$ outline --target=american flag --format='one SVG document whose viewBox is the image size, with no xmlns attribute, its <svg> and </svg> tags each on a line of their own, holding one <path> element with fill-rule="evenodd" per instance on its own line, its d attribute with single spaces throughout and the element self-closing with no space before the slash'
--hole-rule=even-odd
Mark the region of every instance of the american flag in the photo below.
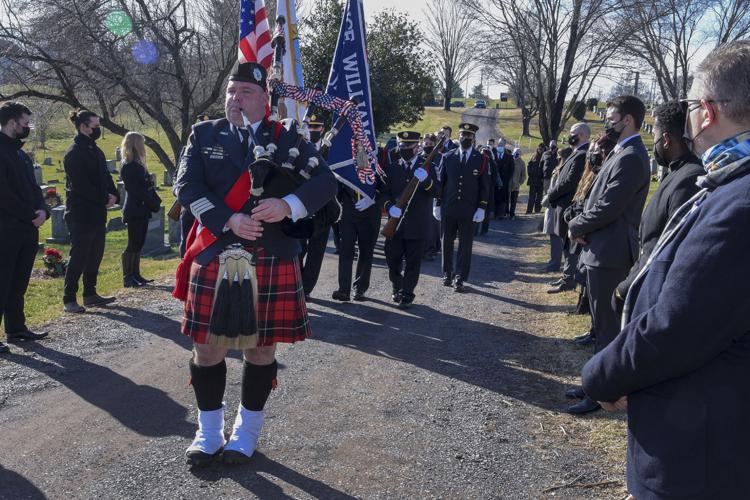
<svg viewBox="0 0 750 500">
<path fill-rule="evenodd" d="M 264 0 L 240 0 L 240 21 L 238 58 L 240 63 L 251 62 L 256 62 L 262 65 L 267 69 L 271 66 L 273 53 L 271 45 L 271 38 Z"/>
</svg>

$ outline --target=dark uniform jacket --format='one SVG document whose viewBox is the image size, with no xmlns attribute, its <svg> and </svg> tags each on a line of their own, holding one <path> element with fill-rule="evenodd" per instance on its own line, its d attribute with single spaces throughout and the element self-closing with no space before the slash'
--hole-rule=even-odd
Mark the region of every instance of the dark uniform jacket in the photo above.
<svg viewBox="0 0 750 500">
<path fill-rule="evenodd" d="M 697 193 L 699 189 L 696 183 L 699 176 L 704 175 L 705 171 L 700 159 L 692 154 L 688 154 L 673 162 L 669 166 L 669 173 L 655 192 L 644 210 L 640 227 L 640 254 L 628 277 L 618 286 L 618 294 L 624 299 L 631 284 L 640 270 L 644 266 L 670 218 L 675 211 Z"/>
<path fill-rule="evenodd" d="M 229 219 L 235 212 L 225 204 L 224 199 L 242 173 L 255 160 L 253 150 L 256 145 L 266 146 L 273 141 L 279 146 L 276 159 L 279 165 L 288 160 L 288 148 L 283 144 L 294 145 L 298 135 L 296 127 L 282 128 L 280 137 L 274 141 L 274 133 L 266 119 L 261 122 L 254 134 L 257 143 L 248 149 L 247 155 L 243 158 L 243 147 L 238 136 L 237 129 L 224 119 L 195 123 L 180 164 L 176 185 L 179 203 L 191 211 L 203 228 L 219 238 L 212 246 L 202 252 L 196 260 L 200 265 L 205 265 L 227 245 L 238 242 L 247 243 L 229 231 L 223 230 Z M 263 198 L 280 198 L 290 194 L 296 195 L 305 207 L 309 216 L 318 211 L 336 195 L 337 185 L 335 178 L 326 163 L 312 144 L 304 141 L 299 148 L 300 154 L 293 165 L 305 167 L 311 157 L 317 157 L 319 164 L 312 172 L 312 178 L 299 185 L 290 180 L 277 169 L 272 170 L 264 184 Z M 282 258 L 291 258 L 301 253 L 298 238 L 286 235 L 284 229 L 287 220 L 276 223 L 264 223 L 263 234 L 257 243 L 268 254 Z M 243 211 L 249 212 L 251 208 L 247 205 Z"/>
<path fill-rule="evenodd" d="M 146 169 L 139 162 L 129 162 L 122 166 L 120 175 L 125 187 L 126 195 L 122 211 L 123 215 L 123 221 L 126 222 L 135 218 L 150 218 L 152 213 L 159 211 L 160 205 L 160 200 L 153 190 L 154 187 Z"/>
<path fill-rule="evenodd" d="M 440 172 L 440 184 L 442 188 L 442 193 L 438 200 L 437 205 L 441 207 L 443 217 L 450 217 L 458 219 L 471 219 L 478 208 L 487 209 L 490 186 L 489 162 L 488 158 L 473 148 L 466 164 L 461 164 L 461 149 L 456 149 L 448 154 L 444 155 Z"/>
<path fill-rule="evenodd" d="M 101 149 L 89 137 L 79 133 L 75 137 L 73 143 L 65 153 L 63 161 L 66 177 L 66 210 L 65 215 L 66 221 L 80 224 L 103 225 L 107 223 L 107 211 L 106 207 L 110 194 L 115 196 L 119 203 L 119 195 L 112 178 L 107 168 L 105 156 Z"/>
<path fill-rule="evenodd" d="M 459 147 L 458 143 L 452 140 L 448 140 L 443 146 L 442 150 L 441 148 L 441 153 L 444 154 L 448 153 L 458 148 Z"/>
<path fill-rule="evenodd" d="M 553 232 L 563 240 L 567 240 L 568 226 L 564 218 L 564 212 L 570 206 L 584 171 L 586 159 L 586 153 L 588 149 L 588 144 L 584 144 L 575 150 L 568 159 L 564 163 L 554 184 L 550 186 L 547 194 L 549 203 L 555 210 L 553 222 Z"/>
<path fill-rule="evenodd" d="M 558 166 L 558 161 L 557 149 L 553 152 L 550 150 L 546 150 L 542 155 L 541 160 L 543 179 L 551 179 L 554 169 Z"/>
<path fill-rule="evenodd" d="M 628 492 L 638 499 L 672 498 L 689 499 L 739 499 L 748 497 L 747 472 L 750 468 L 750 428 L 747 424 L 750 413 L 750 282 L 750 260 L 747 255 L 750 244 L 750 175 L 746 174 L 719 187 L 703 201 L 654 260 L 640 286 L 630 322 L 611 343 L 588 362 L 581 373 L 586 394 L 597 400 L 609 402 L 628 395 Z"/>
<path fill-rule="evenodd" d="M 629 140 L 617 152 L 617 148 L 609 155 L 595 181 L 590 194 L 586 201 L 583 213 L 570 221 L 569 226 L 571 232 L 577 236 L 584 236 L 587 242 L 581 254 L 581 262 L 587 266 L 612 269 L 630 269 L 639 254 L 638 232 L 643 209 L 650 185 L 650 171 L 647 152 L 639 135 Z"/>
<path fill-rule="evenodd" d="M 404 209 L 399 227 L 395 237 L 403 239 L 426 240 L 431 237 L 430 223 L 433 218 L 432 211 L 433 199 L 441 194 L 440 185 L 434 169 L 427 167 L 429 177 L 419 185 L 406 209 Z M 411 162 L 407 163 L 402 160 L 397 149 L 389 151 L 388 161 L 384 169 L 387 176 L 383 185 L 384 207 L 386 211 L 394 205 L 412 178 L 415 170 L 424 166 L 425 157 L 419 153 Z"/>
<path fill-rule="evenodd" d="M 22 228 L 34 228 L 32 222 L 37 216 L 36 212 L 43 209 L 49 218 L 49 209 L 44 201 L 41 190 L 36 182 L 33 170 L 33 164 L 30 158 L 21 148 L 24 143 L 20 140 L 11 138 L 0 132 L 0 230 Z"/>
</svg>

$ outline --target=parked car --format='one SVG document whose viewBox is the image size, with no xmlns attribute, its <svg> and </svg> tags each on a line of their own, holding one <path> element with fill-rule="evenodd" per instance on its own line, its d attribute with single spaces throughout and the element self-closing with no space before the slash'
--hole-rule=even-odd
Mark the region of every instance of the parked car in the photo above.
<svg viewBox="0 0 750 500">
<path fill-rule="evenodd" d="M 477 100 L 475 103 L 474 108 L 481 109 L 486 109 L 486 101 L 484 100 Z"/>
<path fill-rule="evenodd" d="M 452 102 L 451 103 L 451 107 L 461 107 L 459 108 L 465 107 L 465 106 L 464 102 L 460 101 L 454 101 Z"/>
</svg>

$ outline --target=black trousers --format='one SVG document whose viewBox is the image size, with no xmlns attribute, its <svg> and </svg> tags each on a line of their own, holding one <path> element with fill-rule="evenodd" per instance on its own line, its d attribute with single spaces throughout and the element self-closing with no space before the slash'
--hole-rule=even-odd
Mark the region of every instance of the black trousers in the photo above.
<svg viewBox="0 0 750 500">
<path fill-rule="evenodd" d="M 463 281 L 468 280 L 470 268 L 475 225 L 471 217 L 463 218 L 443 217 L 444 228 L 442 262 L 443 264 L 443 273 L 449 276 L 453 276 L 454 272 L 454 265 L 453 260 L 455 239 L 458 235 L 458 249 L 456 263 L 458 270 L 457 276 Z"/>
<path fill-rule="evenodd" d="M 563 272 L 563 282 L 569 286 L 575 286 L 577 282 L 576 277 L 578 273 L 578 254 L 571 250 L 571 244 L 570 240 L 566 238 L 564 241 L 563 252 L 564 259 Z"/>
<path fill-rule="evenodd" d="M 401 291 L 404 297 L 408 299 L 414 299 L 414 292 L 420 276 L 422 258 L 425 244 L 424 240 L 394 238 L 385 242 L 385 254 L 387 263 L 389 270 L 389 278 L 392 284 L 394 292 Z"/>
<path fill-rule="evenodd" d="M 536 213 L 540 213 L 542 208 L 541 204 L 543 197 L 543 184 L 533 184 L 529 186 L 529 196 L 528 200 L 526 213 L 528 214 L 533 212 Z"/>
<path fill-rule="evenodd" d="M 0 230 L 0 237 L 2 241 L 0 248 L 0 322 L 5 321 L 5 333 L 18 333 L 26 330 L 24 308 L 24 297 L 27 290 L 33 266 L 38 249 L 38 229 L 31 226 L 20 228 L 4 228 Z"/>
<path fill-rule="evenodd" d="M 303 252 L 300 258 L 301 263 L 304 259 L 302 266 L 302 277 L 304 292 L 307 296 L 311 293 L 316 285 L 319 277 L 330 233 L 330 226 L 314 235 L 303 243 Z"/>
<path fill-rule="evenodd" d="M 587 266 L 587 283 L 592 320 L 592 332 L 596 337 L 595 349 L 597 353 L 605 348 L 617 335 L 620 331 L 620 318 L 613 309 L 611 304 L 614 291 L 617 286 L 628 275 L 628 269 L 609 269 Z"/>
<path fill-rule="evenodd" d="M 339 229 L 340 239 L 338 269 L 338 279 L 339 291 L 349 295 L 352 286 L 352 269 L 355 252 L 355 245 L 357 245 L 358 251 L 357 263 L 354 282 L 354 290 L 359 293 L 365 293 L 369 287 L 375 247 L 380 227 L 380 209 L 376 207 L 376 210 L 368 211 L 360 216 L 354 217 L 350 214 L 344 213 L 338 225 Z"/>
<path fill-rule="evenodd" d="M 129 219 L 127 223 L 128 243 L 126 249 L 127 252 L 140 253 L 145 243 L 148 228 L 149 218 L 143 217 Z"/>
<path fill-rule="evenodd" d="M 512 191 L 510 194 L 510 215 L 515 216 L 516 207 L 519 194 L 519 191 Z"/>
<path fill-rule="evenodd" d="M 495 217 L 502 217 L 506 216 L 509 212 L 510 208 L 510 186 L 506 184 L 502 188 L 496 189 L 495 194 Z"/>
<path fill-rule="evenodd" d="M 76 301 L 79 280 L 83 277 L 83 297 L 96 295 L 96 286 L 99 269 L 103 256 L 105 245 L 105 224 L 83 224 L 70 221 L 68 225 L 71 241 L 70 257 L 65 277 L 64 298 L 65 303 Z"/>
</svg>

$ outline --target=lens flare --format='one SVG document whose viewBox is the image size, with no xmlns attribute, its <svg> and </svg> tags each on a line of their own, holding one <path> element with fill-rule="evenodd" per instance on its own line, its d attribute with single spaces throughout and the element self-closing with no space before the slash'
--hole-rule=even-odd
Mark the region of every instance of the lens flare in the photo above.
<svg viewBox="0 0 750 500">
<path fill-rule="evenodd" d="M 146 40 L 139 40 L 133 45 L 132 52 L 133 59 L 140 64 L 147 65 L 156 63 L 158 59 L 158 51 L 156 45 L 150 41 Z"/>
<path fill-rule="evenodd" d="M 132 20 L 125 11 L 121 10 L 111 11 L 106 17 L 104 24 L 107 29 L 115 35 L 119 37 L 125 36 L 132 32 L 133 26 Z"/>
</svg>

